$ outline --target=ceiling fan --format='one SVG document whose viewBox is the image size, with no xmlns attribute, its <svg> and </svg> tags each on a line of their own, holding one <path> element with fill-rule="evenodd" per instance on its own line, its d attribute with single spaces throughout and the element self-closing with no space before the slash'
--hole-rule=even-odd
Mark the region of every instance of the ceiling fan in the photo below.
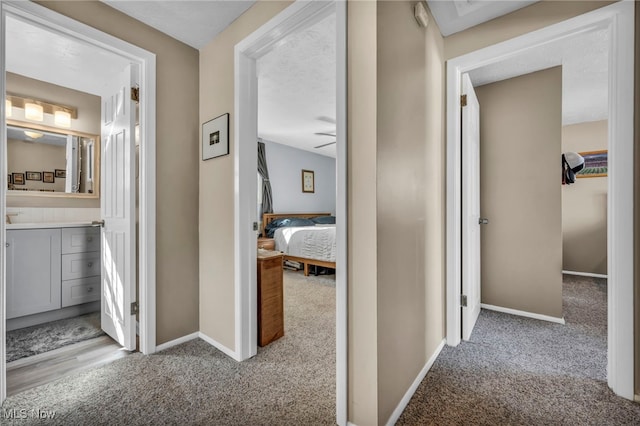
<svg viewBox="0 0 640 426">
<path fill-rule="evenodd" d="M 327 122 L 335 125 L 336 122 L 334 118 L 323 116 L 319 116 L 321 117 L 317 117 L 317 120 Z M 315 135 L 324 136 L 336 137 L 336 135 L 335 130 L 332 132 L 318 132 L 314 133 Z M 336 143 L 336 139 L 334 141 L 316 146 L 313 148 L 317 149 L 332 145 Z"/>
</svg>

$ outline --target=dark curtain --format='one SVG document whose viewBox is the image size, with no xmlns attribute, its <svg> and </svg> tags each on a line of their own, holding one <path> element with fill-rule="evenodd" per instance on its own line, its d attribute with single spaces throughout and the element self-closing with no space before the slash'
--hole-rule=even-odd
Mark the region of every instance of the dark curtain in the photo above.
<svg viewBox="0 0 640 426">
<path fill-rule="evenodd" d="M 262 178 L 262 214 L 267 213 L 273 213 L 272 200 L 272 192 L 271 185 L 269 179 L 268 169 L 267 165 L 265 149 L 265 143 L 258 141 L 258 172 Z"/>
</svg>

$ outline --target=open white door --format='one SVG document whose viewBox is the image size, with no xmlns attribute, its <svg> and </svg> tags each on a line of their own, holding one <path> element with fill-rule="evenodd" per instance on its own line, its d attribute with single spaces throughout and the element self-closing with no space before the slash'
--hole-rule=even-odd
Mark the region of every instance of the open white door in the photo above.
<svg viewBox="0 0 640 426">
<path fill-rule="evenodd" d="M 132 312 L 132 304 L 135 300 L 136 266 L 134 260 L 136 255 L 135 236 L 135 141 L 136 104 L 131 99 L 131 88 L 135 85 L 137 73 L 133 65 L 129 65 L 114 83 L 109 96 L 102 97 L 102 134 L 101 177 L 102 186 L 101 211 L 103 223 L 101 239 L 102 243 L 102 297 L 101 324 L 104 331 L 126 349 L 134 351 L 136 347 L 135 316 Z"/>
<path fill-rule="evenodd" d="M 480 196 L 480 129 L 479 118 L 480 110 L 478 101 L 468 74 L 463 74 L 462 79 L 462 88 L 463 98 L 466 97 L 466 106 L 462 101 L 462 236 L 463 240 L 462 265 L 462 300 L 466 300 L 466 307 L 462 302 L 462 336 L 463 340 L 469 340 L 480 312 L 481 294 L 481 285 Z"/>
</svg>

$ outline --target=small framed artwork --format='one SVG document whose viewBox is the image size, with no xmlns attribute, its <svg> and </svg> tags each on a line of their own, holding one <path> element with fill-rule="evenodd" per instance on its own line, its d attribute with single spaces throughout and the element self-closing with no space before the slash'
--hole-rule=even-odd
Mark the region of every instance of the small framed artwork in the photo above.
<svg viewBox="0 0 640 426">
<path fill-rule="evenodd" d="M 579 153 L 584 159 L 584 168 L 577 173 L 576 178 L 602 177 L 606 177 L 608 174 L 608 150 L 600 150 L 596 151 L 581 152 Z"/>
<path fill-rule="evenodd" d="M 314 171 L 308 170 L 302 170 L 302 192 L 305 193 L 314 193 L 315 191 L 314 180 Z"/>
<path fill-rule="evenodd" d="M 44 171 L 42 172 L 43 176 L 43 179 L 42 179 L 44 183 L 54 183 L 55 181 L 55 173 L 51 171 Z"/>
<path fill-rule="evenodd" d="M 202 131 L 202 157 L 203 161 L 213 158 L 223 156 L 229 154 L 229 113 L 226 113 L 203 124 Z"/>
<path fill-rule="evenodd" d="M 27 171 L 26 174 L 26 180 L 39 181 L 43 180 L 42 179 L 42 174 L 41 172 Z"/>
<path fill-rule="evenodd" d="M 24 173 L 12 173 L 12 181 L 14 185 L 25 185 L 25 177 Z"/>
<path fill-rule="evenodd" d="M 55 169 L 55 178 L 66 178 L 66 170 L 64 169 Z"/>
</svg>

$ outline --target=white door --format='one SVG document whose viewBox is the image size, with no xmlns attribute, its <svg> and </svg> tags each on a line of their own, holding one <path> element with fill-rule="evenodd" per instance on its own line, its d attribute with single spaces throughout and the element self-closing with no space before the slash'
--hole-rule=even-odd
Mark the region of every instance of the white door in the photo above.
<svg viewBox="0 0 640 426">
<path fill-rule="evenodd" d="M 135 155 L 135 126 L 136 104 L 131 99 L 131 89 L 135 84 L 137 74 L 131 64 L 122 73 L 108 96 L 102 97 L 102 127 L 101 180 L 102 184 L 101 213 L 104 222 L 101 235 L 102 249 L 102 298 L 101 323 L 104 331 L 126 349 L 133 351 L 136 347 L 135 317 L 132 313 L 131 303 L 135 301 L 136 278 L 135 213 L 135 171 L 134 167 Z"/>
<path fill-rule="evenodd" d="M 480 110 L 478 101 L 468 74 L 463 74 L 462 79 L 462 92 L 466 99 L 466 106 L 462 106 L 462 236 L 463 240 L 462 261 L 462 295 L 466 297 L 466 306 L 462 306 L 462 336 L 463 340 L 469 340 L 480 312 L 481 278 L 480 223 L 480 131 L 479 117 Z"/>
</svg>

